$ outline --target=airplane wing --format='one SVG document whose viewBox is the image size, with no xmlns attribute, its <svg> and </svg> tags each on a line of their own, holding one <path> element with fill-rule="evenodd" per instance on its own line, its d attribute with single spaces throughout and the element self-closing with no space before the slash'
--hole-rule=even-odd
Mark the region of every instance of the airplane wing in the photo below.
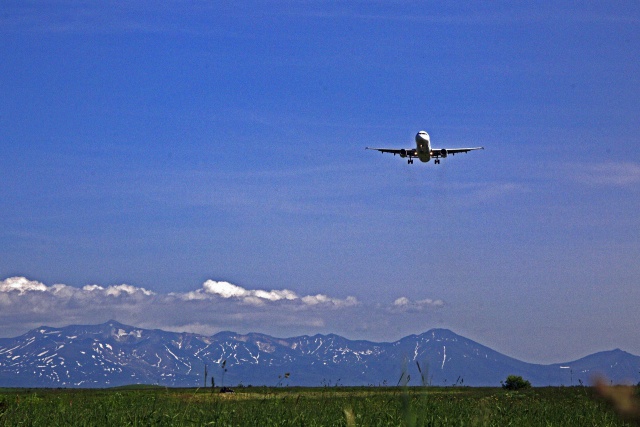
<svg viewBox="0 0 640 427">
<path fill-rule="evenodd" d="M 475 147 L 471 148 L 447 148 L 443 150 L 446 150 L 447 154 L 465 153 L 467 152 L 477 150 L 484 150 L 484 147 Z M 436 149 L 435 148 L 431 150 L 435 153 L 440 152 L 444 149 Z"/>
<path fill-rule="evenodd" d="M 417 157 L 417 150 L 415 149 L 395 149 L 381 148 L 377 148 L 365 147 L 366 149 L 371 150 L 375 150 L 379 151 L 383 153 L 391 153 L 395 155 L 398 154 L 404 156 L 408 156 Z"/>
</svg>

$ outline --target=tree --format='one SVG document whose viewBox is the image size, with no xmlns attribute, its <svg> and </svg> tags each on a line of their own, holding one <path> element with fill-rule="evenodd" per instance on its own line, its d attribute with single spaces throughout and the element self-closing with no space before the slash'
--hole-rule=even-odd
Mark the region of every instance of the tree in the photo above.
<svg viewBox="0 0 640 427">
<path fill-rule="evenodd" d="M 513 375 L 509 375 L 504 383 L 501 380 L 502 388 L 508 390 L 516 390 L 527 389 L 531 387 L 531 383 L 529 381 L 525 380 L 520 376 Z"/>
</svg>

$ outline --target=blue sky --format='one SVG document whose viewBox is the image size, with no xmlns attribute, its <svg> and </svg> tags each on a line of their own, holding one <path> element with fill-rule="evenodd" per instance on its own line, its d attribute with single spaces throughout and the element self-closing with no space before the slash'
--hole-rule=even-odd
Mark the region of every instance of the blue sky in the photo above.
<svg viewBox="0 0 640 427">
<path fill-rule="evenodd" d="M 617 347 L 639 355 L 640 199 L 640 62 L 640 7 L 634 2 L 532 5 L 507 2 L 443 4 L 439 2 L 252 2 L 224 6 L 201 2 L 85 3 L 81 2 L 7 2 L 0 6 L 0 195 L 4 207 L 0 212 L 0 336 L 14 336 L 40 324 L 98 323 L 112 318 L 139 326 L 212 333 L 223 329 L 264 332 L 279 336 L 335 332 L 354 339 L 391 340 L 443 326 L 505 353 L 532 362 L 558 362 Z M 421 129 L 429 131 L 434 146 L 457 147 L 484 145 L 486 150 L 444 159 L 440 165 L 423 164 L 364 150 L 364 146 L 409 148 Z"/>
</svg>

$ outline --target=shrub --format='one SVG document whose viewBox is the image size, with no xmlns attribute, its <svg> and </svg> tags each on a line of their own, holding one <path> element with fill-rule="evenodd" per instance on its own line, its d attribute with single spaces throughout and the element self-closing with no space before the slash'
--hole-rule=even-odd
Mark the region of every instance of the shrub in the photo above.
<svg viewBox="0 0 640 427">
<path fill-rule="evenodd" d="M 510 390 L 516 390 L 527 389 L 531 387 L 531 383 L 529 381 L 525 380 L 520 376 L 513 375 L 509 375 L 505 381 L 501 383 L 503 389 Z"/>
</svg>

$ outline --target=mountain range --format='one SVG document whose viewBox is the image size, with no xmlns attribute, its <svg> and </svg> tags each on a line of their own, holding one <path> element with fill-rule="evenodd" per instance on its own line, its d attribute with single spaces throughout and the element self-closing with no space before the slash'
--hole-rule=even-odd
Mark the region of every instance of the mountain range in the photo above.
<svg viewBox="0 0 640 427">
<path fill-rule="evenodd" d="M 602 375 L 615 383 L 636 383 L 640 381 L 640 357 L 618 349 L 598 353 L 570 362 L 546 365 L 528 363 L 509 357 L 445 329 L 433 329 L 418 335 L 411 335 L 390 343 L 350 340 L 334 334 L 278 338 L 258 333 L 240 334 L 224 331 L 211 336 L 142 329 L 111 321 L 104 324 L 55 328 L 43 326 L 17 337 L 0 339 L 0 387 L 108 387 L 132 384 L 154 384 L 175 387 L 211 386 L 212 375 L 216 386 L 256 385 L 289 386 L 377 385 L 498 386 L 509 375 L 520 375 L 536 386 L 589 384 L 594 375 Z"/>
</svg>

